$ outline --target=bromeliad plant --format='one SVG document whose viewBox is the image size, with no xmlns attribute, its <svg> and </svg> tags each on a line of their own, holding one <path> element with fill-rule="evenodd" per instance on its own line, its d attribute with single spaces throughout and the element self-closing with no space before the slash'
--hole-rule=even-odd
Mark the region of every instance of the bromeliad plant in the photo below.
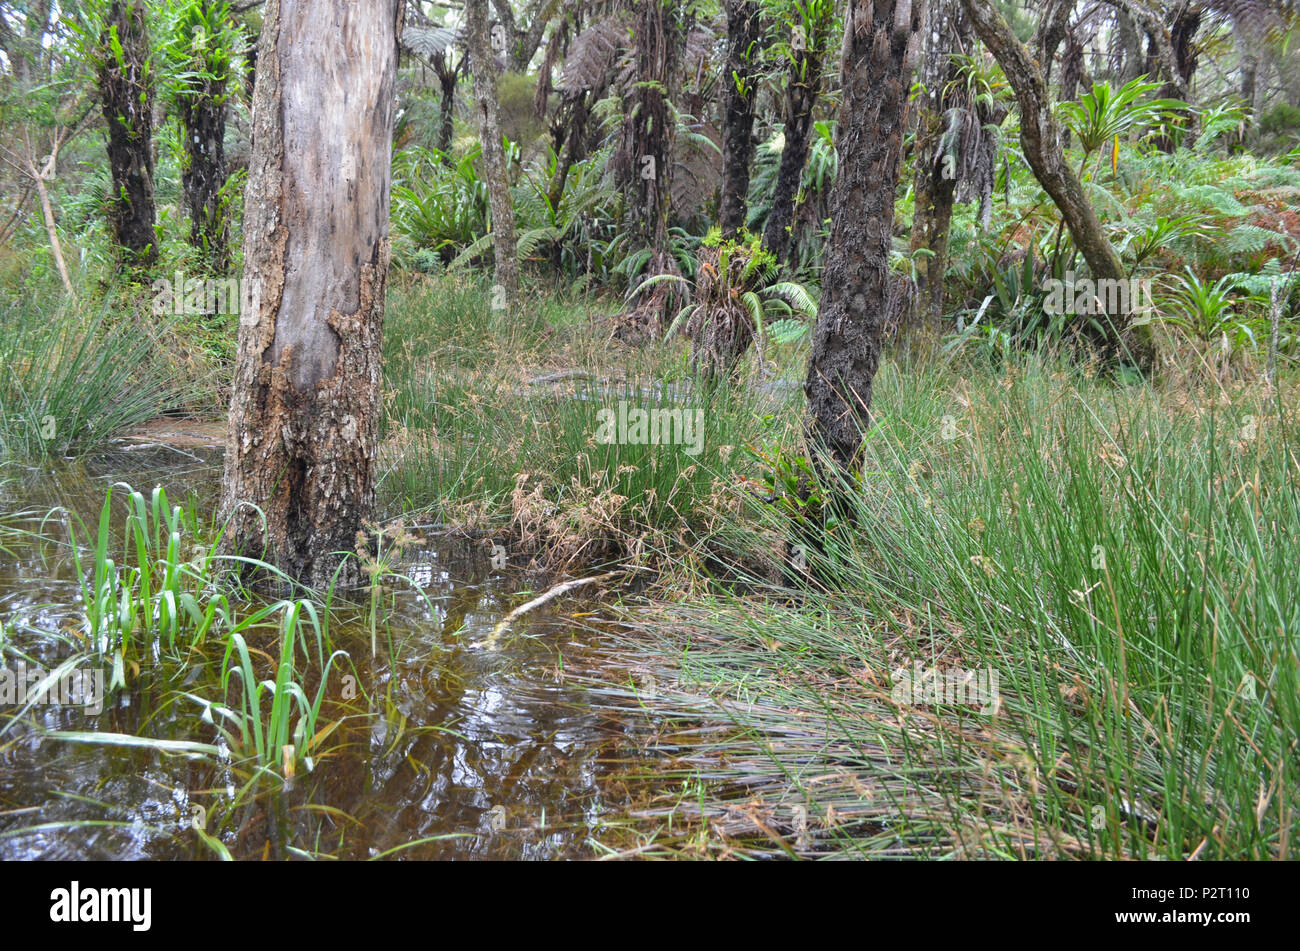
<svg viewBox="0 0 1300 951">
<path fill-rule="evenodd" d="M 1098 154 L 1092 177 L 1096 179 L 1105 146 L 1110 146 L 1112 174 L 1118 169 L 1120 139 L 1139 129 L 1145 129 L 1144 135 L 1156 133 L 1161 125 L 1171 122 L 1179 111 L 1189 108 L 1182 100 L 1160 98 L 1144 99 L 1147 94 L 1160 87 L 1160 83 L 1144 81 L 1145 77 L 1138 77 L 1116 90 L 1105 82 L 1096 82 L 1091 90 L 1076 100 L 1059 105 L 1059 113 L 1070 130 L 1077 136 L 1084 153 L 1077 171 L 1081 179 L 1091 155 Z"/>
</svg>

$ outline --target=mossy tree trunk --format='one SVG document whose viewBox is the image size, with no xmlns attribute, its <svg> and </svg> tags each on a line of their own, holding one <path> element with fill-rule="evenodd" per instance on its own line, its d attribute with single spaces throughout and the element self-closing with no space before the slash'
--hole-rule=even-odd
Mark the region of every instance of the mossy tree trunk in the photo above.
<svg viewBox="0 0 1300 951">
<path fill-rule="evenodd" d="M 98 80 L 101 107 L 108 126 L 107 148 L 113 191 L 109 205 L 109 223 L 123 268 L 144 271 L 157 259 L 152 131 L 154 89 L 149 67 L 150 49 L 143 0 L 113 0 L 107 11 L 98 56 L 100 66 Z"/>
<path fill-rule="evenodd" d="M 968 52 L 973 35 L 958 0 L 929 0 L 926 46 L 921 68 L 922 91 L 916 136 L 915 213 L 910 245 L 915 266 L 916 300 L 914 330 L 937 331 L 943 312 L 943 280 L 946 270 L 950 227 L 957 184 L 958 163 L 952 149 L 941 149 L 950 108 L 973 108 L 966 96 L 947 92 L 948 84 L 957 76 L 951 54 Z"/>
<path fill-rule="evenodd" d="M 719 214 L 719 224 L 724 237 L 733 237 L 745 226 L 747 217 L 747 198 L 754 147 L 753 143 L 754 109 L 761 37 L 761 26 L 758 0 L 724 0 L 727 23 L 727 58 L 722 78 L 724 123 L 722 149 L 724 162 Z"/>
</svg>

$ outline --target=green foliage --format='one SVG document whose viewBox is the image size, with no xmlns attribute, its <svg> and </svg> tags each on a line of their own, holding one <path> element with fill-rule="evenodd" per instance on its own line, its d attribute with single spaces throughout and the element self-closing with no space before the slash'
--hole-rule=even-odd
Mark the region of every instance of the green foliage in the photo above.
<svg viewBox="0 0 1300 951">
<path fill-rule="evenodd" d="M 78 453 L 103 444 L 113 436 L 152 417 L 183 394 L 183 384 L 165 377 L 158 362 L 156 334 L 140 323 L 111 317 L 108 308 L 91 315 L 71 303 L 51 308 L 36 301 L 11 298 L 0 302 L 0 453 L 27 458 Z"/>
<path fill-rule="evenodd" d="M 416 148 L 399 153 L 394 162 L 393 207 L 393 226 L 398 233 L 410 240 L 416 252 L 430 252 L 445 264 L 487 232 L 488 210 L 488 191 L 486 182 L 479 179 L 475 166 L 479 153 L 477 149 L 459 159 L 450 170 L 444 168 L 444 154 L 436 150 Z"/>
<path fill-rule="evenodd" d="M 222 104 L 238 91 L 238 84 L 243 80 L 241 65 L 248 46 L 246 34 L 237 26 L 227 0 L 167 0 L 157 11 L 158 28 L 155 32 L 155 43 L 164 69 L 162 92 L 170 102 L 186 106 L 201 97 L 210 97 L 216 105 Z"/>
<path fill-rule="evenodd" d="M 1142 76 L 1116 90 L 1107 82 L 1095 82 L 1091 90 L 1078 100 L 1059 104 L 1058 111 L 1064 122 L 1078 138 L 1084 150 L 1083 169 L 1089 156 L 1108 145 L 1113 148 L 1112 165 L 1118 166 L 1118 140 L 1140 130 L 1145 135 L 1155 134 L 1161 124 L 1172 122 L 1178 110 L 1187 108 L 1187 103 L 1172 99 L 1145 99 L 1146 94 L 1161 87 L 1159 82 L 1145 82 Z"/>
<path fill-rule="evenodd" d="M 1293 565 L 1300 556 L 1300 493 L 1295 492 L 1297 419 L 1290 403 L 1247 399 L 1222 409 L 1145 386 L 1114 387 L 1057 364 L 1012 357 L 995 375 L 969 367 L 885 367 L 876 379 L 877 428 L 865 451 L 872 491 L 848 490 L 856 505 L 854 524 L 828 536 L 825 551 L 806 550 L 812 578 L 798 595 L 776 584 L 727 596 L 683 622 L 677 605 L 666 651 L 689 642 L 694 675 L 718 696 L 744 697 L 757 713 L 744 725 L 769 737 L 819 711 L 818 743 L 856 752 L 887 723 L 899 722 L 905 735 L 879 740 L 913 771 L 922 755 L 943 748 L 942 765 L 901 778 L 888 810 L 897 817 L 886 846 L 848 828 L 830 835 L 834 848 L 866 856 L 907 842 L 930 857 L 1275 858 L 1290 848 L 1289 797 L 1259 792 L 1300 783 L 1290 748 L 1300 728 L 1300 608 Z M 880 696 L 914 660 L 927 667 L 998 672 L 998 710 Z M 982 802 L 1009 805 L 1008 795 L 1024 806 L 1025 823 L 984 825 Z M 791 545 L 803 540 L 785 517 L 762 503 L 754 505 Z M 774 774 L 793 763 L 778 740 L 768 749 Z M 858 759 L 863 779 L 888 768 L 882 760 Z M 825 686 L 839 676 L 858 680 L 861 692 Z M 780 484 L 795 483 L 805 470 L 790 464 Z M 821 785 L 795 793 L 823 802 Z M 757 657 L 773 677 L 755 674 Z M 852 673 L 881 670 L 881 680 Z"/>
</svg>

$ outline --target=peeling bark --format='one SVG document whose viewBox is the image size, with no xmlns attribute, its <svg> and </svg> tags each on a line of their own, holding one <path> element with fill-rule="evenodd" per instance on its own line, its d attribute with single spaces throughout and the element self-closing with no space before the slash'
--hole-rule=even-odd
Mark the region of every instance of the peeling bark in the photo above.
<svg viewBox="0 0 1300 951">
<path fill-rule="evenodd" d="M 388 232 L 399 0 L 266 0 L 253 111 L 253 151 L 246 194 L 243 289 L 236 370 L 229 421 L 221 511 L 230 522 L 222 543 L 226 550 L 268 559 L 305 585 L 327 587 L 341 563 L 339 553 L 354 551 L 356 533 L 373 508 L 375 456 L 380 415 L 380 346 L 389 251 Z M 344 584 L 360 580 L 354 558 L 339 575 Z"/>
</svg>

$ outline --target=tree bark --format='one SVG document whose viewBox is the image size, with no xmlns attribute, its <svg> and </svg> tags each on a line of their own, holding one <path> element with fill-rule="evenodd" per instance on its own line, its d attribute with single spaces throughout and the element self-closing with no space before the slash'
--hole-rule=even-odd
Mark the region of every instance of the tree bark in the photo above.
<svg viewBox="0 0 1300 951">
<path fill-rule="evenodd" d="M 375 457 L 380 416 L 380 351 L 389 250 L 388 231 L 400 0 L 266 0 L 253 111 L 253 149 L 246 195 L 243 283 L 236 372 L 229 420 L 221 510 L 229 523 L 223 542 L 227 551 L 269 558 L 290 576 L 311 587 L 327 587 L 336 573 L 345 585 L 360 580 L 355 559 L 339 560 L 356 547 L 358 531 L 373 509 Z"/>
<path fill-rule="evenodd" d="M 668 99 L 668 92 L 678 59 L 680 34 L 672 0 L 636 0 L 635 40 L 637 85 L 627 97 L 624 107 L 623 136 L 617 166 L 618 179 L 627 193 L 632 222 L 644 245 L 660 251 L 666 247 L 672 171 L 671 155 L 675 130 Z"/>
<path fill-rule="evenodd" d="M 589 112 L 588 103 L 589 93 L 583 89 L 572 93 L 565 93 L 559 111 L 565 114 L 565 121 L 562 126 L 562 140 L 556 172 L 548 190 L 548 201 L 552 209 L 557 209 L 562 200 L 567 178 L 574 164 L 585 156 Z"/>
<path fill-rule="evenodd" d="M 148 268 L 157 259 L 152 141 L 153 82 L 148 69 L 150 49 L 142 0 L 113 0 L 107 13 L 101 38 L 99 82 L 102 110 L 108 125 L 107 149 L 112 179 L 113 196 L 110 202 L 109 221 L 122 265 L 139 271 Z M 115 35 L 122 52 L 118 58 L 111 38 Z"/>
<path fill-rule="evenodd" d="M 454 127 L 454 99 L 463 60 L 453 68 L 448 64 L 447 53 L 443 52 L 434 57 L 433 62 L 440 89 L 439 114 L 439 125 L 436 146 L 443 155 L 444 164 L 450 167 L 452 163 L 450 152 Z"/>
<path fill-rule="evenodd" d="M 889 260 L 911 75 L 925 21 L 925 0 L 849 0 L 845 12 L 845 36 L 841 69 L 841 100 L 836 146 L 840 164 L 832 195 L 833 217 L 824 257 L 823 288 L 804 390 L 810 404 L 805 429 L 811 447 L 825 451 L 834 465 L 844 472 L 856 472 L 864 434 L 869 427 L 872 382 L 879 363 L 883 329 L 888 318 L 891 289 Z"/>
<path fill-rule="evenodd" d="M 783 132 L 784 142 L 771 206 L 764 229 L 763 242 L 779 261 L 784 262 L 791 243 L 790 228 L 793 222 L 795 205 L 810 147 L 813 128 L 813 112 L 821 93 L 825 34 L 825 27 L 819 23 L 805 23 L 802 29 L 806 48 L 792 50 L 792 58 L 787 72 Z"/>
<path fill-rule="evenodd" d="M 727 59 L 722 79 L 724 119 L 722 134 L 723 172 L 719 213 L 719 225 L 724 237 L 733 237 L 746 226 L 751 163 L 754 149 L 753 138 L 755 87 L 761 28 L 758 0 L 725 0 L 727 20 Z"/>
<path fill-rule="evenodd" d="M 1127 281 L 1127 271 L 1118 253 L 1113 249 L 1079 180 L 1064 158 L 1059 127 L 1055 119 L 1041 70 L 1001 16 L 991 5 L 974 0 L 961 0 L 976 31 L 1002 67 L 1021 107 L 1021 145 L 1033 174 L 1057 206 L 1078 248 L 1096 279 Z M 1086 330 L 1110 357 L 1126 354 L 1143 368 L 1150 368 L 1155 358 L 1148 326 L 1133 326 L 1129 314 L 1121 314 L 1101 331 Z"/>
<path fill-rule="evenodd" d="M 493 307 L 514 307 L 518 300 L 519 284 L 514 210 L 509 185 L 508 169 L 498 114 L 496 68 L 490 42 L 488 0 L 466 0 L 466 18 L 467 40 L 475 90 L 475 104 L 481 138 L 484 173 L 488 186 L 493 239 L 494 265 Z"/>
<path fill-rule="evenodd" d="M 937 330 L 943 311 L 943 281 L 946 270 L 950 226 L 957 183 L 956 163 L 940 152 L 948 109 L 957 107 L 966 108 L 972 105 L 946 93 L 946 87 L 956 76 L 950 55 L 968 50 L 972 38 L 969 24 L 957 0 L 929 0 L 926 49 L 921 68 L 922 95 L 915 143 L 916 163 L 914 217 L 911 241 L 916 283 L 916 316 L 921 329 Z M 917 256 L 918 250 L 931 252 Z"/>
<path fill-rule="evenodd" d="M 201 252 L 207 268 L 211 273 L 223 273 L 229 265 L 229 226 L 220 200 L 227 175 L 224 147 L 226 116 L 225 92 L 228 79 L 224 64 L 206 62 L 200 67 L 201 81 L 197 87 L 180 95 L 179 112 L 185 140 L 186 166 L 181 176 L 185 202 L 191 221 L 190 244 Z M 204 13 L 202 22 L 207 22 L 210 0 L 199 0 Z"/>
</svg>

